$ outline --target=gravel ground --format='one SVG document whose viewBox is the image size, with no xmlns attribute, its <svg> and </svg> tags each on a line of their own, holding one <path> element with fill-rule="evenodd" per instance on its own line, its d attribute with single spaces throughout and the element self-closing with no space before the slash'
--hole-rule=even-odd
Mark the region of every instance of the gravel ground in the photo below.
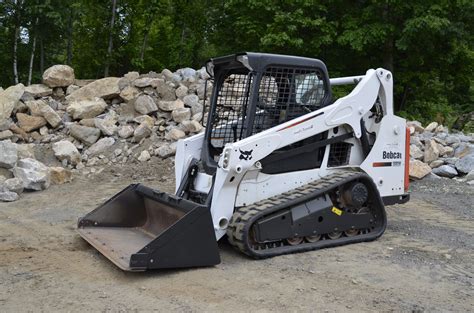
<svg viewBox="0 0 474 313">
<path fill-rule="evenodd" d="M 138 181 L 165 191 L 173 191 L 172 163 L 155 161 L 150 164 L 108 169 L 94 177 L 80 178 L 69 184 L 52 187 L 45 191 L 25 194 L 19 201 L 12 203 L 0 203 L 0 312 L 36 311 L 209 311 L 233 311 L 400 312 L 469 312 L 474 306 L 474 252 L 474 228 L 473 217 L 474 187 L 448 179 L 419 181 L 412 184 L 412 200 L 407 204 L 387 207 L 389 225 L 384 235 L 377 241 L 278 257 L 257 261 L 248 258 L 234 250 L 225 242 L 220 243 L 222 263 L 214 267 L 180 270 L 157 271 L 141 273 L 125 273 L 118 269 L 81 239 L 75 230 L 77 218 L 89 211 L 130 183 Z"/>
</svg>

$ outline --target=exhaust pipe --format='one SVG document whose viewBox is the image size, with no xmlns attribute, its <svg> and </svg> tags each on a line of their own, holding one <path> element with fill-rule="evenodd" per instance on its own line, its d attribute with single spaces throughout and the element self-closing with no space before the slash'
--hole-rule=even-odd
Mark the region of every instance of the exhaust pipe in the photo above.
<svg viewBox="0 0 474 313">
<path fill-rule="evenodd" d="M 218 247 L 213 227 L 210 209 L 206 206 L 138 184 L 132 184 L 91 212 L 78 220 L 78 233 L 89 243 L 121 269 L 127 271 L 143 271 L 149 269 L 180 268 L 216 265 L 220 263 Z"/>
</svg>

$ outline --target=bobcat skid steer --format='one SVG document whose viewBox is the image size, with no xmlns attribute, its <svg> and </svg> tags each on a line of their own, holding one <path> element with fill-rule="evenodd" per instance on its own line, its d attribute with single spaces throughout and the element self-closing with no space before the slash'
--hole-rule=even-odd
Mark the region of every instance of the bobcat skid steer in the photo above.
<svg viewBox="0 0 474 313">
<path fill-rule="evenodd" d="M 284 254 L 373 240 L 382 235 L 386 226 L 385 205 L 408 201 L 409 134 L 405 120 L 393 114 L 393 76 L 383 68 L 367 70 L 366 75 L 329 79 L 326 67 L 320 60 L 293 56 L 253 53 L 242 53 L 212 59 L 206 64 L 213 86 L 205 132 L 179 141 L 175 159 L 176 193 L 172 195 L 137 184 L 132 184 L 78 221 L 78 231 L 82 237 L 119 267 L 127 271 L 142 271 L 148 269 L 208 266 L 220 263 L 217 241 L 226 235 L 235 248 L 254 258 L 264 258 Z M 331 85 L 357 84 L 351 93 L 336 101 L 332 100 Z"/>
</svg>

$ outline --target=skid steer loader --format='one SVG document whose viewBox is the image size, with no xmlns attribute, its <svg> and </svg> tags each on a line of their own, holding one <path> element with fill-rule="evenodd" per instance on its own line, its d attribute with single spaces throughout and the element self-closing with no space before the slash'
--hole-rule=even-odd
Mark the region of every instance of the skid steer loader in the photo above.
<svg viewBox="0 0 474 313">
<path fill-rule="evenodd" d="M 213 82 L 213 86 L 205 132 L 179 141 L 175 159 L 176 193 L 172 195 L 137 184 L 132 184 L 78 221 L 78 231 L 83 238 L 124 271 L 142 271 L 148 269 L 208 266 L 220 263 L 217 241 L 226 235 L 230 243 L 237 249 L 254 258 L 264 258 L 284 254 L 373 240 L 382 235 L 386 226 L 385 205 L 408 202 L 409 135 L 405 120 L 394 115 L 392 90 L 393 78 L 390 72 L 382 68 L 368 70 L 365 75 L 330 79 L 325 65 L 320 60 L 293 56 L 254 53 L 242 53 L 211 59 L 205 66 Z M 332 100 L 331 85 L 357 84 L 351 93 L 336 101 Z"/>
</svg>

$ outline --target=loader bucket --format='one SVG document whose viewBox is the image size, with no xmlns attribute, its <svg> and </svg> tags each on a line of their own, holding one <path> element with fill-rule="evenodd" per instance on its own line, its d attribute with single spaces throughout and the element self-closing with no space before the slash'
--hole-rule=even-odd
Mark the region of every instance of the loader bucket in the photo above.
<svg viewBox="0 0 474 313">
<path fill-rule="evenodd" d="M 78 231 L 83 238 L 121 269 L 128 271 L 143 271 L 149 269 L 191 267 L 215 265 L 220 263 L 220 258 L 209 207 L 137 184 L 132 184 L 91 212 L 78 220 Z"/>
</svg>

